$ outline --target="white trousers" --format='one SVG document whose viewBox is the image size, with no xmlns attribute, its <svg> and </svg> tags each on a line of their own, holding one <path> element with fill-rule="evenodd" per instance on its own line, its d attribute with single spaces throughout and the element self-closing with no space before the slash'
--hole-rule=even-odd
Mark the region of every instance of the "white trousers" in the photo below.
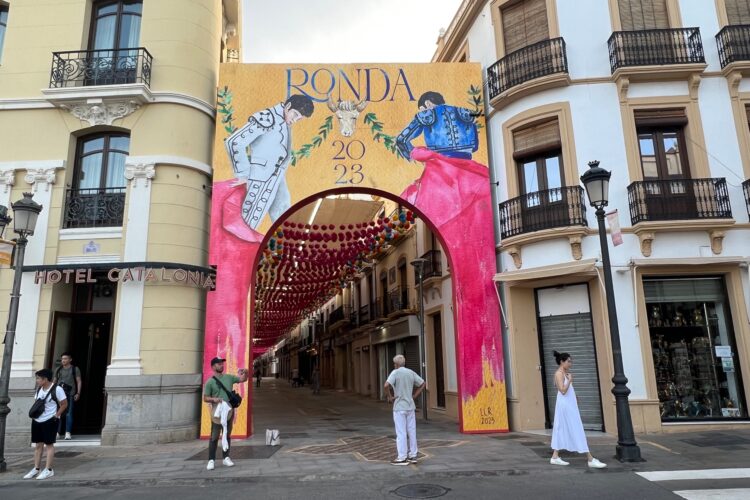
<svg viewBox="0 0 750 500">
<path fill-rule="evenodd" d="M 396 460 L 405 460 L 407 456 L 413 458 L 418 456 L 418 450 L 416 432 L 416 421 L 414 409 L 407 411 L 394 411 L 393 415 L 396 433 L 397 451 L 398 455 Z M 407 453 L 407 436 L 408 438 L 408 456 Z"/>
</svg>

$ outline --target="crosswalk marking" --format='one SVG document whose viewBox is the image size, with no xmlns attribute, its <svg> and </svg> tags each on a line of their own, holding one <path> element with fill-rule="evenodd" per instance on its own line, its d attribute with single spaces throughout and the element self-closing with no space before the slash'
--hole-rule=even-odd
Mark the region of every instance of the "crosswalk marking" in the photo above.
<svg viewBox="0 0 750 500">
<path fill-rule="evenodd" d="M 739 479 L 750 478 L 750 468 L 735 468 L 733 469 L 716 469 L 694 470 L 661 471 L 645 472 L 637 472 L 638 475 L 649 481 L 655 482 L 664 481 L 691 480 L 714 479 Z"/>
<path fill-rule="evenodd" d="M 750 498 L 750 488 L 736 488 L 732 489 L 723 489 L 701 490 L 689 490 L 673 491 L 673 493 L 687 500 L 745 500 Z"/>
</svg>

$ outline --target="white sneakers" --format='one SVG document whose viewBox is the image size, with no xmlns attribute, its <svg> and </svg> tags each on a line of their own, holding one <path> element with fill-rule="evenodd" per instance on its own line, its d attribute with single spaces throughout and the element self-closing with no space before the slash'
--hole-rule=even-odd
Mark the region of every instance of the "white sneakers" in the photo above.
<svg viewBox="0 0 750 500">
<path fill-rule="evenodd" d="M 233 461 L 229 457 L 225 457 L 222 462 L 224 466 L 228 467 L 232 467 L 235 465 Z M 213 460 L 209 460 L 207 464 L 206 469 L 210 471 L 215 469 L 215 461 Z"/>
<path fill-rule="evenodd" d="M 54 476 L 54 471 L 51 469 L 44 468 L 46 469 L 42 470 L 36 478 L 38 480 L 43 480 Z"/>
<path fill-rule="evenodd" d="M 65 435 L 64 439 L 66 440 L 70 440 L 72 439 L 71 434 L 70 432 L 66 432 Z"/>
<path fill-rule="evenodd" d="M 33 478 L 39 474 L 40 473 L 40 469 L 36 468 L 32 468 L 27 474 L 23 476 L 23 479 L 29 479 Z"/>
<path fill-rule="evenodd" d="M 595 468 L 599 469 L 608 467 L 607 466 L 607 465 L 601 462 L 598 459 L 594 458 L 592 460 L 588 462 L 588 467 L 591 468 Z"/>
<path fill-rule="evenodd" d="M 46 469 L 41 470 L 37 468 L 32 468 L 27 474 L 23 476 L 23 479 L 31 479 L 35 477 L 38 480 L 43 480 L 54 476 L 54 471 L 51 469 L 44 468 Z"/>
<path fill-rule="evenodd" d="M 567 462 L 558 457 L 554 457 L 550 459 L 550 464 L 554 465 L 558 465 L 565 466 L 569 465 L 569 462 Z"/>
</svg>

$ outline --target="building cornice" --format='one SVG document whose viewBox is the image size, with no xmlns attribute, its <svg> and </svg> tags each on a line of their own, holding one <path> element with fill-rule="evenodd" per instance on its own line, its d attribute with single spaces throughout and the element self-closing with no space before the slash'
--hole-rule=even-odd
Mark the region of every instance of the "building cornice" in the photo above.
<svg viewBox="0 0 750 500">
<path fill-rule="evenodd" d="M 109 101 L 129 102 L 131 100 L 140 105 L 149 104 L 176 104 L 186 106 L 200 111 L 213 119 L 215 115 L 215 108 L 212 104 L 193 96 L 174 91 L 152 91 L 142 84 L 120 85 L 55 89 L 43 89 L 42 92 L 47 98 L 18 98 L 0 99 L 0 111 L 8 110 L 52 109 L 59 107 L 85 103 L 93 99 L 100 99 L 104 102 Z"/>
<path fill-rule="evenodd" d="M 474 21 L 489 0 L 463 0 L 444 35 L 442 35 L 438 42 L 438 46 L 432 58 L 432 62 L 448 62 L 452 60 L 462 45 Z"/>
<path fill-rule="evenodd" d="M 210 165 L 190 158 L 171 155 L 153 155 L 151 156 L 129 156 L 126 163 L 130 165 L 171 165 L 185 167 L 196 170 L 209 176 L 212 176 L 212 169 Z"/>
</svg>

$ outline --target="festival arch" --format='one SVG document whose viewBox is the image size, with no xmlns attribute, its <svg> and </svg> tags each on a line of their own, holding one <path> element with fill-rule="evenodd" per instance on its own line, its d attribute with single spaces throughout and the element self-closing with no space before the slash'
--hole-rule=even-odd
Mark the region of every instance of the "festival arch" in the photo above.
<svg viewBox="0 0 750 500">
<path fill-rule="evenodd" d="M 253 346 L 253 303 L 257 265 L 280 224 L 298 207 L 329 194 L 348 192 L 369 193 L 399 201 L 419 215 L 439 237 L 450 262 L 453 290 L 460 430 L 466 433 L 501 432 L 508 429 L 500 319 L 493 281 L 496 267 L 493 222 L 482 97 L 481 68 L 475 63 L 397 65 L 274 65 L 228 64 L 221 67 L 217 107 L 209 264 L 216 267 L 216 289 L 208 294 L 205 331 L 204 382 L 211 376 L 210 360 L 216 356 L 227 358 L 227 373 L 252 366 L 252 357 L 266 350 L 266 345 Z M 250 384 L 242 384 L 243 402 L 237 412 L 233 436 L 240 437 L 252 435 Z M 210 434 L 210 415 L 203 407 L 201 437 Z M 359 243 L 377 239 L 377 228 L 358 233 Z M 369 259 L 367 248 L 355 258 Z"/>
</svg>

